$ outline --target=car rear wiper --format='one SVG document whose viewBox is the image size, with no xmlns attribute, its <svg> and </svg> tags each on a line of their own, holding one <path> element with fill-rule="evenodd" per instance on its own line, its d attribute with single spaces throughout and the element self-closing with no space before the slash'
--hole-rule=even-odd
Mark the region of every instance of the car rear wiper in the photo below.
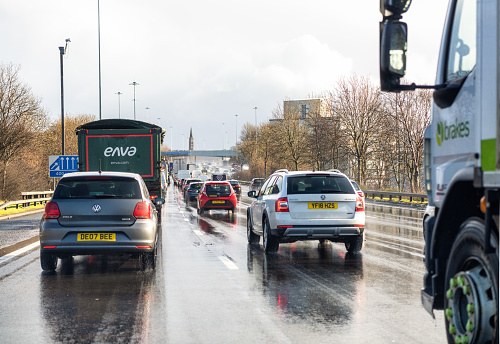
<svg viewBox="0 0 500 344">
<path fill-rule="evenodd" d="M 123 196 L 122 195 L 106 194 L 98 194 L 94 195 L 95 197 L 96 198 L 123 198 Z"/>
</svg>

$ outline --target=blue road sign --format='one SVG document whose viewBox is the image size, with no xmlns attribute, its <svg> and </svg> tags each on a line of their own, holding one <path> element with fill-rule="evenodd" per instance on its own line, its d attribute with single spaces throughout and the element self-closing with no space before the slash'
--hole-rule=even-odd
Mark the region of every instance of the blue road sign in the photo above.
<svg viewBox="0 0 500 344">
<path fill-rule="evenodd" d="M 49 156 L 49 176 L 52 178 L 57 178 L 62 177 L 65 173 L 76 172 L 78 171 L 78 156 L 69 155 L 71 156 Z"/>
</svg>

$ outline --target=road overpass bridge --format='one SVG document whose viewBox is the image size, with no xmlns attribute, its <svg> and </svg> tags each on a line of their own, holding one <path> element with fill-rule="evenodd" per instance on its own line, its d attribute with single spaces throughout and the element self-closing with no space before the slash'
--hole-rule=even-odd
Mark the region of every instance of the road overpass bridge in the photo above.
<svg viewBox="0 0 500 344">
<path fill-rule="evenodd" d="M 237 156 L 237 152 L 233 150 L 179 150 L 175 151 L 161 151 L 161 157 L 173 157 L 171 158 L 179 157 L 199 157 L 216 158 L 235 157 Z"/>
</svg>

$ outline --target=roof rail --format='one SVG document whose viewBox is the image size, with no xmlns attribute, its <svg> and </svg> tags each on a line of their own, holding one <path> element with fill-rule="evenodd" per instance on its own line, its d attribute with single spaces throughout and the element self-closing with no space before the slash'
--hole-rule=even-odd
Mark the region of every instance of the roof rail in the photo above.
<svg viewBox="0 0 500 344">
<path fill-rule="evenodd" d="M 286 173 L 290 172 L 286 169 L 280 169 L 273 172 L 274 173 L 282 172 Z"/>
<path fill-rule="evenodd" d="M 340 170 L 336 169 L 328 169 L 327 172 L 330 172 L 341 173 Z"/>
</svg>

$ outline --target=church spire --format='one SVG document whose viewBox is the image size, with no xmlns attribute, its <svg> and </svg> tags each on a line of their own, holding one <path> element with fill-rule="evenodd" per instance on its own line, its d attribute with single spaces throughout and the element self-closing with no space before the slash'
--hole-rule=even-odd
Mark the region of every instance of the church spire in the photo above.
<svg viewBox="0 0 500 344">
<path fill-rule="evenodd" d="M 192 128 L 190 128 L 189 145 L 189 151 L 195 150 L 194 149 L 194 139 L 192 133 Z"/>
</svg>

